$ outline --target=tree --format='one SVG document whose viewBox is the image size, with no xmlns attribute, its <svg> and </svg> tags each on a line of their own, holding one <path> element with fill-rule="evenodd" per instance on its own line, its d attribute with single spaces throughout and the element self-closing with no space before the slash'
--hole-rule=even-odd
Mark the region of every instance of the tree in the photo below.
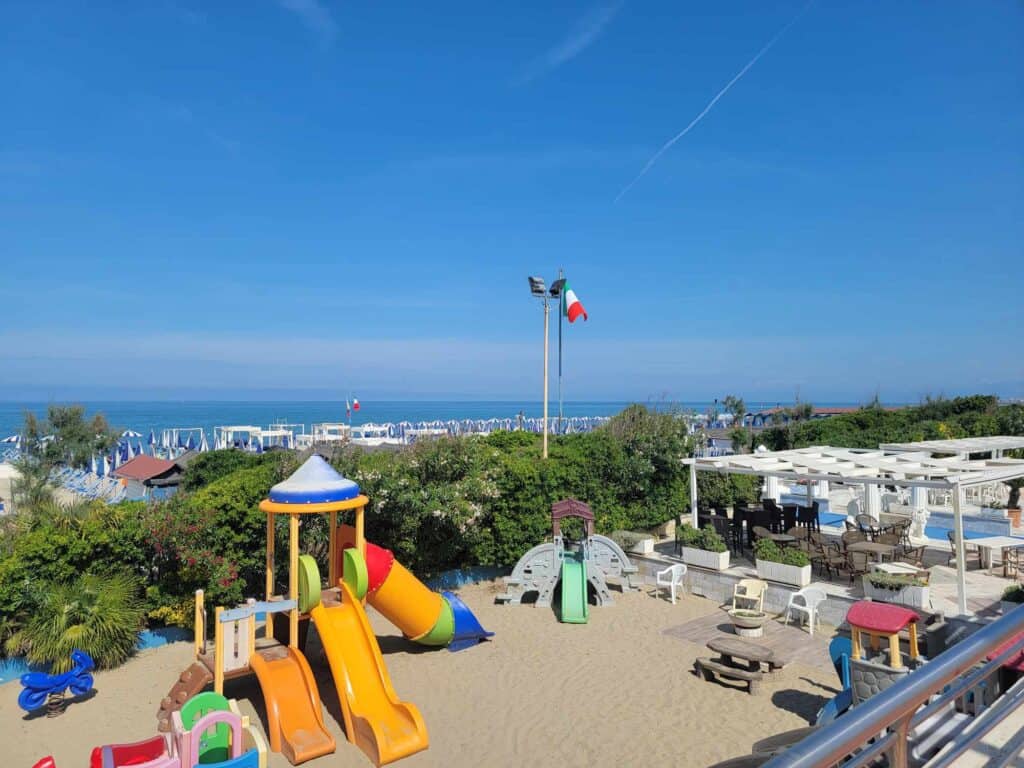
<svg viewBox="0 0 1024 768">
<path fill-rule="evenodd" d="M 39 463 L 47 472 L 55 466 L 61 464 L 78 467 L 85 467 L 94 455 L 110 450 L 118 442 L 118 434 L 108 423 L 104 415 L 98 413 L 87 419 L 85 409 L 82 405 L 49 405 L 46 419 L 41 421 L 32 412 L 26 412 L 22 433 L 22 451 L 29 460 Z"/>
<path fill-rule="evenodd" d="M 723 399 L 722 403 L 725 410 L 733 416 L 732 423 L 734 427 L 742 427 L 746 412 L 746 406 L 744 400 L 740 397 L 729 394 Z"/>
</svg>

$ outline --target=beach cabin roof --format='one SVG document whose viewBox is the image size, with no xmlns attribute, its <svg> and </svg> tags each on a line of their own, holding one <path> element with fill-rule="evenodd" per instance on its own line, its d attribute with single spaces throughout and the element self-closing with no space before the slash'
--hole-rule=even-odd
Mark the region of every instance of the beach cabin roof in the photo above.
<svg viewBox="0 0 1024 768">
<path fill-rule="evenodd" d="M 146 455 L 140 455 L 124 463 L 111 473 L 114 477 L 130 479 L 144 483 L 175 468 L 175 461 L 161 459 Z"/>
</svg>

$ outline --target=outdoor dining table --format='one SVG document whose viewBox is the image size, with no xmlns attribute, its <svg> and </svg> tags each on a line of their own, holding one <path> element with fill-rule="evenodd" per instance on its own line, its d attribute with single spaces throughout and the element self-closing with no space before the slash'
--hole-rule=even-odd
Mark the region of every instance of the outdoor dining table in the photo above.
<svg viewBox="0 0 1024 768">
<path fill-rule="evenodd" d="M 784 666 L 784 662 L 777 658 L 773 650 L 765 646 L 750 642 L 737 637 L 723 635 L 713 638 L 707 642 L 708 649 L 720 655 L 726 664 L 732 664 L 734 659 L 747 662 L 751 671 L 760 670 L 761 664 L 767 664 L 772 671 Z"/>
<path fill-rule="evenodd" d="M 896 547 L 893 545 L 870 541 L 861 541 L 847 545 L 847 551 L 854 552 L 862 552 L 872 556 L 876 561 L 880 561 L 884 558 L 892 559 L 894 555 Z"/>
<path fill-rule="evenodd" d="M 776 534 L 774 533 L 770 535 L 771 540 L 782 546 L 790 546 L 794 544 L 798 541 L 796 537 L 788 534 Z"/>
<path fill-rule="evenodd" d="M 1006 561 L 1005 554 L 1006 550 L 1020 547 L 1024 547 L 1024 538 L 1020 538 L 1008 536 L 992 536 L 964 540 L 966 545 L 977 546 L 979 550 L 982 567 L 990 571 L 994 564 L 993 552 L 998 549 L 1001 553 L 1001 560 L 1004 566 L 1004 576 L 1006 576 Z"/>
</svg>

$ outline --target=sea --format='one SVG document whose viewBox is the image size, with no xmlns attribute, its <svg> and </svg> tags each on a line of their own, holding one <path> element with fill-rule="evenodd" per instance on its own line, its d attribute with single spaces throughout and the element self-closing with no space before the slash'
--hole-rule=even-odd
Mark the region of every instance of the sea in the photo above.
<svg viewBox="0 0 1024 768">
<path fill-rule="evenodd" d="M 82 401 L 88 414 L 103 413 L 112 427 L 120 431 L 132 430 L 147 436 L 152 429 L 159 437 L 161 429 L 203 428 L 212 442 L 214 426 L 247 425 L 266 427 L 276 423 L 304 424 L 308 433 L 312 423 L 347 421 L 345 400 L 337 401 Z M 351 424 L 413 422 L 449 420 L 505 418 L 513 419 L 521 413 L 525 418 L 540 418 L 543 412 L 542 401 L 361 401 L 359 410 L 352 413 Z M 0 401 L 0 439 L 20 432 L 26 410 L 44 418 L 49 403 L 40 401 L 30 402 Z M 627 406 L 629 401 L 572 401 L 563 403 L 563 416 L 612 416 Z M 704 412 L 714 405 L 712 401 L 677 402 L 659 401 L 646 404 L 660 409 L 675 408 Z M 747 407 L 753 410 L 778 404 L 750 402 Z M 553 401 L 549 406 L 549 416 L 558 416 L 558 403 Z M 820 403 L 829 406 L 852 405 L 848 403 Z"/>
</svg>

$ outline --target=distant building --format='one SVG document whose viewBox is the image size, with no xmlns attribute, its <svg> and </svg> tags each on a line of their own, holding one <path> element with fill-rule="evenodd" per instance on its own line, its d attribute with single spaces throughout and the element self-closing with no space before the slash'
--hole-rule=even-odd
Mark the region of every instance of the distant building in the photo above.
<svg viewBox="0 0 1024 768">
<path fill-rule="evenodd" d="M 174 494 L 188 464 L 197 455 L 197 451 L 189 451 L 173 460 L 162 459 L 146 455 L 140 455 L 126 462 L 111 473 L 113 477 L 121 480 L 126 489 L 128 499 L 141 499 L 155 496 L 159 497 Z"/>
</svg>

